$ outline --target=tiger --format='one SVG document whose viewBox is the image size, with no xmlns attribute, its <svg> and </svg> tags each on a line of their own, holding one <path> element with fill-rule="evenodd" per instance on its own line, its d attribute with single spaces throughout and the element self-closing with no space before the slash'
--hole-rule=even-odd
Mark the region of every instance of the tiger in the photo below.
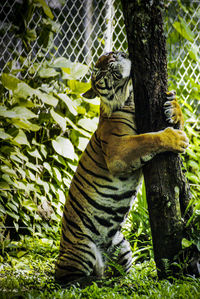
<svg viewBox="0 0 200 299">
<path fill-rule="evenodd" d="M 92 277 L 100 279 L 107 277 L 110 266 L 110 260 L 114 260 L 117 266 L 110 274 L 118 276 L 121 268 L 124 274 L 129 272 L 132 266 L 132 253 L 131 246 L 122 233 L 121 229 L 135 200 L 142 177 L 142 167 L 156 155 L 163 152 L 169 151 L 177 153 L 184 153 L 189 143 L 188 139 L 183 131 L 183 115 L 177 101 L 175 92 L 166 92 L 166 101 L 163 107 L 169 126 L 162 131 L 138 134 L 135 119 L 135 110 L 133 86 L 131 76 L 131 62 L 126 53 L 117 51 L 104 54 L 97 61 L 93 69 L 91 77 L 91 88 L 82 95 L 89 99 L 100 97 L 100 114 L 98 126 L 81 157 L 70 186 L 64 207 L 62 222 L 59 257 L 56 262 L 55 275 L 57 281 L 67 283 L 81 279 Z M 175 130 L 174 125 L 180 126 Z"/>
</svg>

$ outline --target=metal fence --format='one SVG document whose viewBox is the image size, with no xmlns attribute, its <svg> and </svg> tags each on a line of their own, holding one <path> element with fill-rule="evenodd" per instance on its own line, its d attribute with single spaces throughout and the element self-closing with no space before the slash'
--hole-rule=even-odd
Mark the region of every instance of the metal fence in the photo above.
<svg viewBox="0 0 200 299">
<path fill-rule="evenodd" d="M 34 40 L 34 32 L 39 31 L 42 22 L 44 22 L 40 7 L 37 7 L 34 11 L 33 17 L 28 22 L 29 34 L 32 39 L 31 48 L 25 47 L 17 32 L 20 21 L 20 14 L 23 13 L 23 4 L 26 2 L 22 0 L 6 0 L 0 2 L 0 65 L 1 71 L 5 71 L 7 63 L 12 61 L 12 68 L 20 69 L 25 65 L 30 65 L 23 77 L 30 75 L 29 70 L 34 67 L 31 73 L 34 76 L 43 61 L 47 58 L 53 60 L 57 57 L 64 56 L 72 61 L 84 63 L 91 66 L 104 51 L 116 50 L 127 51 L 127 43 L 121 6 L 121 1 L 117 0 L 49 0 L 47 2 L 54 16 L 53 21 L 54 31 L 50 40 L 47 45 L 45 56 L 43 54 L 43 60 L 41 58 L 44 51 L 40 44 L 39 35 Z M 199 59 L 188 65 L 187 55 L 192 55 L 188 49 L 192 50 L 193 54 L 198 56 L 200 41 L 200 2 L 191 0 L 187 10 L 180 6 L 180 1 L 167 1 L 167 10 L 169 13 L 169 22 L 167 26 L 168 34 L 172 33 L 174 29 L 173 25 L 175 21 L 179 20 L 176 11 L 178 7 L 181 18 L 191 29 L 194 36 L 193 41 L 185 40 L 180 48 L 180 44 L 170 49 L 170 53 L 175 61 L 181 62 L 181 66 L 178 72 L 180 79 L 177 83 L 178 87 L 184 85 L 184 89 L 187 91 L 186 100 L 190 92 L 190 82 L 187 78 L 192 76 L 195 83 L 199 84 Z M 20 56 L 24 57 L 23 61 Z"/>
</svg>

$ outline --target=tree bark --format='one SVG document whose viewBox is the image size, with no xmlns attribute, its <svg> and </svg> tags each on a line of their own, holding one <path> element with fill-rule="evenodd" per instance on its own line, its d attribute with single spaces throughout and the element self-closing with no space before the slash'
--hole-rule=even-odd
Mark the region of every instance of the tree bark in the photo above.
<svg viewBox="0 0 200 299">
<path fill-rule="evenodd" d="M 128 41 L 129 54 L 132 62 L 132 75 L 134 90 L 134 95 L 136 110 L 136 122 L 139 133 L 157 131 L 169 126 L 166 122 L 163 111 L 163 105 L 166 100 L 167 82 L 166 41 L 163 28 L 163 21 L 162 14 L 163 6 L 163 1 L 155 0 L 122 0 L 122 4 L 124 15 Z M 190 198 L 189 186 L 182 171 L 180 155 L 168 152 L 158 155 L 143 168 L 144 176 L 153 242 L 154 256 L 157 268 L 159 278 L 164 278 L 170 275 L 176 275 L 176 269 L 171 264 L 182 249 L 181 241 L 184 236 L 185 225 L 184 221 L 189 217 L 190 213 L 185 214 L 186 208 L 189 202 Z"/>
</svg>

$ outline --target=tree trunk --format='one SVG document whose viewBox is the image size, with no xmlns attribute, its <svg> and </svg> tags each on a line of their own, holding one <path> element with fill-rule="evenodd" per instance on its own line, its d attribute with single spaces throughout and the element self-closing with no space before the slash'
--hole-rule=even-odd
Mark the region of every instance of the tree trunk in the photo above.
<svg viewBox="0 0 200 299">
<path fill-rule="evenodd" d="M 136 111 L 136 122 L 139 133 L 155 131 L 161 130 L 167 126 L 163 111 L 163 105 L 166 99 L 165 93 L 167 90 L 167 73 L 166 50 L 166 42 L 163 29 L 163 20 L 162 15 L 163 1 L 155 0 L 144 0 L 140 1 L 132 0 L 122 0 L 123 9 L 127 34 L 130 58 L 132 62 L 132 73 Z M 185 215 L 185 211 L 190 199 L 189 187 L 182 172 L 181 165 L 181 160 L 178 154 L 167 152 L 156 156 L 153 160 L 146 165 L 143 170 L 146 188 L 147 198 L 153 242 L 155 260 L 159 278 L 164 278 L 170 275 L 175 275 L 176 269 L 170 265 L 181 250 L 181 242 L 184 235 L 184 222 L 190 214 Z"/>
</svg>

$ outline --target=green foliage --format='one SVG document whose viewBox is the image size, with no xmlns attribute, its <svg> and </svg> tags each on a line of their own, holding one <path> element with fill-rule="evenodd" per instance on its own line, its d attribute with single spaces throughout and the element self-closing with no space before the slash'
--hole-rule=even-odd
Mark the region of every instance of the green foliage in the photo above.
<svg viewBox="0 0 200 299">
<path fill-rule="evenodd" d="M 34 80 L 20 80 L 11 73 L 4 73 L 1 77 L 2 103 L 0 107 L 0 138 L 1 146 L 0 155 L 1 163 L 0 167 L 1 175 L 0 183 L 1 189 L 0 197 L 1 209 L 1 224 L 10 222 L 10 217 L 17 231 L 20 226 L 26 226 L 33 234 L 51 230 L 50 226 L 59 222 L 62 212 L 62 207 L 65 201 L 65 196 L 80 155 L 97 123 L 98 103 L 91 103 L 85 102 L 80 93 L 85 91 L 88 87 L 88 83 L 80 82 L 74 79 L 87 71 L 87 67 L 79 65 L 74 73 L 75 65 L 62 57 L 62 67 L 52 65 L 42 64 Z M 62 79 L 67 75 L 73 73 L 73 79 Z M 62 80 L 57 80 L 58 73 Z"/>
<path fill-rule="evenodd" d="M 48 235 L 55 239 L 58 234 L 60 221 L 62 213 L 62 209 L 69 186 L 79 158 L 96 126 L 99 109 L 98 101 L 87 102 L 80 95 L 89 88 L 89 84 L 78 80 L 88 72 L 88 67 L 79 63 L 73 63 L 62 56 L 52 61 L 52 56 L 46 56 L 47 47 L 52 46 L 53 32 L 57 30 L 60 25 L 53 22 L 53 14 L 44 0 L 30 1 L 24 8 L 24 14 L 22 19 L 16 27 L 19 36 L 23 42 L 24 49 L 30 49 L 33 41 L 38 37 L 41 49 L 40 54 L 40 63 L 34 61 L 34 57 L 20 56 L 21 67 L 15 63 L 15 52 L 13 48 L 13 61 L 9 61 L 6 69 L 0 78 L 0 90 L 1 96 L 0 115 L 0 210 L 1 244 L 0 248 L 3 255 L 10 236 L 15 237 L 20 233 L 24 234 L 28 232 L 40 236 Z M 39 31 L 30 28 L 29 24 L 36 7 L 40 7 L 42 17 Z"/>
<path fill-rule="evenodd" d="M 194 12 L 190 3 L 185 2 L 184 5 L 179 1 L 180 8 L 188 17 L 185 22 L 179 14 L 179 20 L 173 23 L 174 31 L 173 29 L 168 37 L 168 45 L 170 54 L 168 66 L 169 70 L 169 81 L 170 89 L 176 90 L 179 97 L 179 101 L 182 105 L 183 112 L 185 117 L 185 131 L 190 141 L 190 145 L 186 152 L 186 154 L 182 156 L 185 169 L 187 170 L 185 174 L 190 184 L 192 199 L 191 203 L 193 206 L 194 211 L 192 216 L 187 223 L 190 233 L 189 240 L 183 240 L 183 248 L 195 245 L 200 252 L 200 249 L 200 204 L 199 200 L 200 194 L 200 168 L 199 164 L 200 156 L 199 150 L 200 142 L 200 120 L 199 116 L 200 108 L 200 98 L 199 94 L 200 90 L 199 84 L 197 84 L 196 78 L 198 78 L 198 71 L 196 67 L 200 60 L 198 53 L 199 46 L 197 44 L 197 35 L 196 31 L 198 19 L 193 18 L 191 23 L 190 15 L 193 15 Z M 177 47 L 184 49 L 185 55 L 178 59 L 176 58 L 177 52 Z M 182 77 L 187 68 L 187 77 Z M 169 16 L 169 23 L 171 20 Z M 179 83 L 177 88 L 177 82 Z"/>
<path fill-rule="evenodd" d="M 26 236 L 17 242 L 11 242 L 9 249 L 9 256 L 5 263 L 0 262 L 1 273 L 0 276 L 0 298 L 4 299 L 11 298 L 83 298 L 120 298 L 172 298 L 176 299 L 181 298 L 199 298 L 200 288 L 199 279 L 189 278 L 189 277 L 178 280 L 175 279 L 170 282 L 165 280 L 159 281 L 156 276 L 156 269 L 153 260 L 136 265 L 129 275 L 125 277 L 121 277 L 96 281 L 82 289 L 77 285 L 73 285 L 67 289 L 62 289 L 54 280 L 54 271 L 53 267 L 58 250 L 57 243 L 52 240 L 44 238 L 31 238 Z"/>
</svg>

